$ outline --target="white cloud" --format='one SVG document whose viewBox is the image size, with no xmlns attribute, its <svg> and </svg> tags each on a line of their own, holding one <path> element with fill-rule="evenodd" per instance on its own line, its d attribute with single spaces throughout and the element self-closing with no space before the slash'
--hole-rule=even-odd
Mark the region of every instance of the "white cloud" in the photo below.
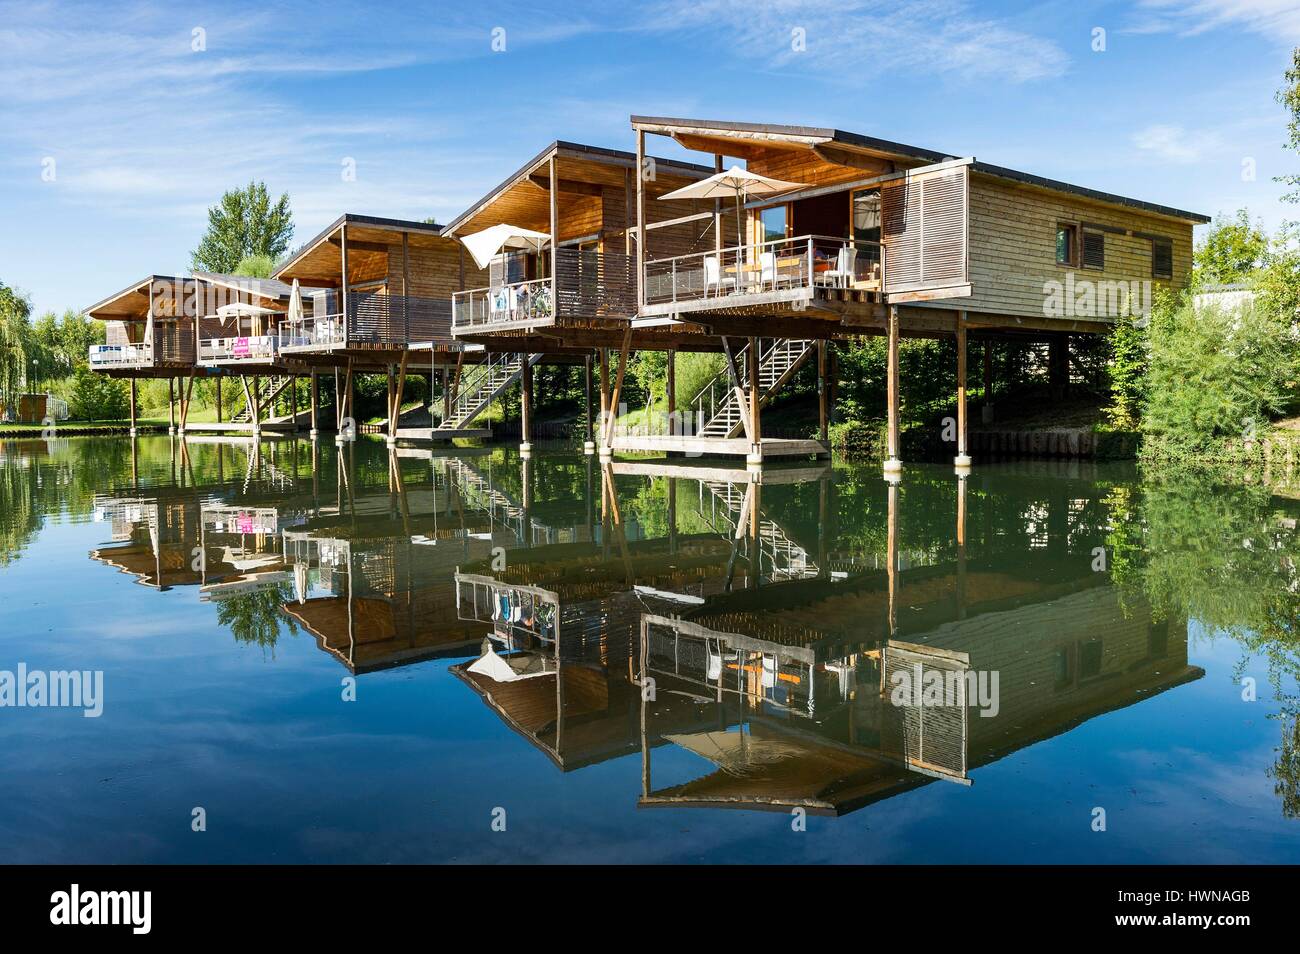
<svg viewBox="0 0 1300 954">
<path fill-rule="evenodd" d="M 708 40 L 709 53 L 731 51 L 733 56 L 752 62 L 755 68 L 777 66 L 794 70 L 805 68 L 832 76 L 879 79 L 892 72 L 912 69 L 970 77 L 986 77 L 1020 82 L 1058 76 L 1068 70 L 1069 58 L 1056 43 L 974 10 L 966 0 L 822 0 L 807 2 L 787 0 L 758 4 L 745 0 L 672 0 L 665 6 L 654 7 L 654 20 L 643 23 L 643 28 L 672 32 L 689 31 Z M 793 30 L 805 30 L 806 50 L 793 49 Z"/>
<path fill-rule="evenodd" d="M 1154 124 L 1146 127 L 1133 135 L 1133 143 L 1138 149 L 1163 161 L 1177 163 L 1195 163 L 1201 158 L 1208 144 L 1203 137 L 1200 141 L 1194 141 L 1182 127 L 1175 125 Z"/>
<path fill-rule="evenodd" d="M 1142 0 L 1134 32 L 1170 32 L 1191 36 L 1224 27 L 1240 27 L 1288 43 L 1300 40 L 1300 4 L 1293 0 Z"/>
</svg>

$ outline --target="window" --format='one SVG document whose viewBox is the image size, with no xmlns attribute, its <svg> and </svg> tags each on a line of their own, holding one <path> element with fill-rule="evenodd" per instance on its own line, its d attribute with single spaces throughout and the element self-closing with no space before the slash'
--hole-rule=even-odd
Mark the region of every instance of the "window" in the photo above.
<svg viewBox="0 0 1300 954">
<path fill-rule="evenodd" d="M 1104 269 L 1105 261 L 1104 234 L 1100 232 L 1094 232 L 1084 231 L 1082 238 L 1082 248 L 1081 263 L 1083 268 Z"/>
<path fill-rule="evenodd" d="M 1103 646 L 1101 640 L 1092 640 L 1079 644 L 1079 679 L 1095 678 L 1101 674 L 1103 653 L 1102 652 Z"/>
<path fill-rule="evenodd" d="M 1072 224 L 1058 224 L 1056 235 L 1056 264 L 1067 266 L 1075 266 L 1077 262 L 1077 226 Z"/>
<path fill-rule="evenodd" d="M 759 210 L 759 242 L 779 241 L 787 237 L 787 206 L 783 204 Z"/>
<path fill-rule="evenodd" d="M 1152 277 L 1158 279 L 1172 279 L 1172 242 L 1168 240 L 1162 240 L 1152 239 Z"/>
</svg>

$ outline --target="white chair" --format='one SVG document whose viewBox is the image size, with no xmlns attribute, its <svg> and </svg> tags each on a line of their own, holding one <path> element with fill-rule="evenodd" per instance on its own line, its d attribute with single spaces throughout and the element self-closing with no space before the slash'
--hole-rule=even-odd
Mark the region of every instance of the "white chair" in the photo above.
<svg viewBox="0 0 1300 954">
<path fill-rule="evenodd" d="M 721 294 L 724 287 L 734 292 L 737 282 L 731 277 L 724 278 L 721 273 L 721 265 L 717 256 L 704 256 L 704 274 L 705 278 L 704 291 L 704 296 L 708 298 L 710 288 L 714 289 L 715 298 Z"/>
<path fill-rule="evenodd" d="M 858 251 L 855 247 L 845 246 L 839 250 L 835 267 L 821 275 L 824 281 L 837 287 L 849 287 L 855 280 L 856 262 Z"/>
</svg>

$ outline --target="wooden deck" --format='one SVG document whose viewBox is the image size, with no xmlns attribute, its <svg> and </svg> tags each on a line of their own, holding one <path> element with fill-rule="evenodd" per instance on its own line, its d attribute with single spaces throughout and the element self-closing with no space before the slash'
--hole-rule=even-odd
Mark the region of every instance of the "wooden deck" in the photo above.
<svg viewBox="0 0 1300 954">
<path fill-rule="evenodd" d="M 615 434 L 611 445 L 615 452 L 622 451 L 678 453 L 694 457 L 748 457 L 752 448 L 748 438 L 709 438 L 681 435 L 625 435 Z M 804 457 L 825 455 L 829 453 L 828 447 L 819 441 L 807 439 L 762 438 L 761 443 L 762 457 Z"/>
</svg>

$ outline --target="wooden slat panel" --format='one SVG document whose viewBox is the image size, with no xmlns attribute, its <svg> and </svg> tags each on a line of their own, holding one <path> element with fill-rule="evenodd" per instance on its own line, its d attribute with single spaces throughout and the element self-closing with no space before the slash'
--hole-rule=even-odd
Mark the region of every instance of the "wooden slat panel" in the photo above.
<svg viewBox="0 0 1300 954">
<path fill-rule="evenodd" d="M 885 273 L 885 292 L 895 301 L 909 300 L 909 293 L 926 292 L 965 285 L 968 279 L 968 166 L 928 169 L 924 167 L 882 184 L 882 234 L 886 250 Z"/>
</svg>

